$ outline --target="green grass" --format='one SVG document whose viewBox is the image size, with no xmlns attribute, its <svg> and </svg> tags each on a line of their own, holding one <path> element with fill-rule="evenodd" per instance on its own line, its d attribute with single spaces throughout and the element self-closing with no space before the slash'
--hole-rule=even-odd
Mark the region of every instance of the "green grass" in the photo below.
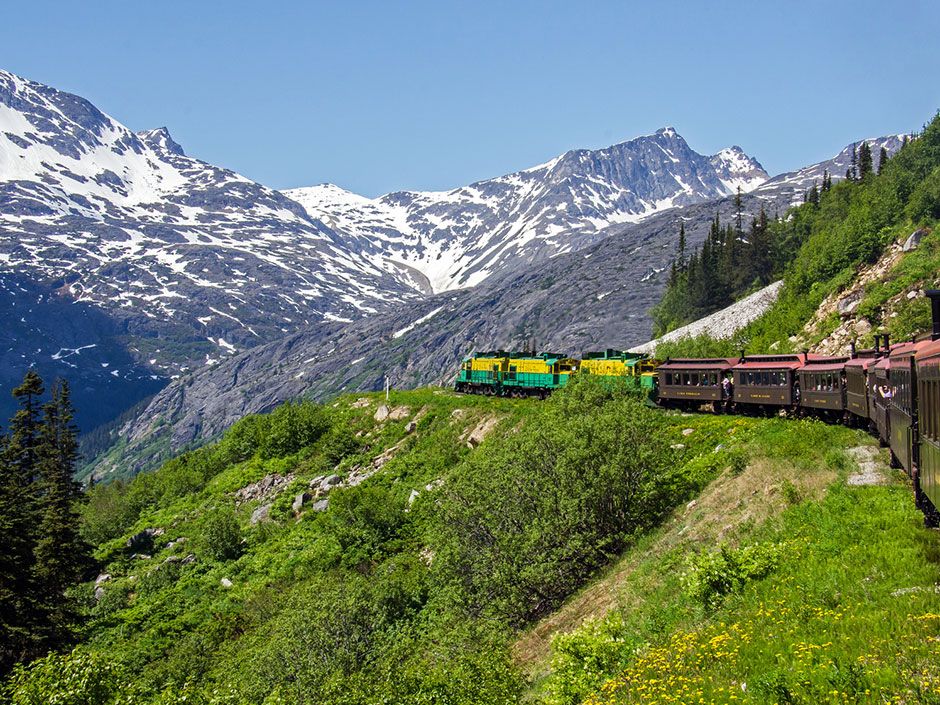
<svg viewBox="0 0 940 705">
<path fill-rule="evenodd" d="M 553 703 L 656 703 L 678 702 L 827 703 L 940 702 L 940 596 L 934 589 L 940 578 L 940 543 L 936 534 L 922 528 L 922 518 L 912 505 L 909 485 L 898 477 L 890 486 L 847 487 L 844 480 L 851 465 L 839 448 L 866 440 L 842 429 L 803 428 L 770 422 L 752 435 L 751 452 L 781 468 L 789 465 L 792 478 L 827 468 L 838 476 L 820 499 L 800 498 L 800 491 L 783 493 L 790 507 L 759 526 L 749 526 L 718 543 L 659 542 L 666 547 L 652 551 L 621 586 L 626 605 L 566 636 L 556 638 L 552 674 L 540 687 L 541 696 Z M 761 570 L 749 570 L 742 553 L 765 554 Z M 703 574 L 722 590 L 701 590 Z"/>
</svg>

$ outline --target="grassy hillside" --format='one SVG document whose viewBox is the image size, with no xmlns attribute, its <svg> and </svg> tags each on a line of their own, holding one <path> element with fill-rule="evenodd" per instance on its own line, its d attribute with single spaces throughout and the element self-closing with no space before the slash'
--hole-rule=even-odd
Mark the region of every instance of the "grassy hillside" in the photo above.
<svg viewBox="0 0 940 705">
<path fill-rule="evenodd" d="M 567 612 L 578 607 L 580 595 L 558 612 L 550 662 L 539 658 L 528 667 L 538 677 L 537 699 L 553 703 L 940 703 L 940 593 L 940 536 L 926 530 L 911 503 L 907 483 L 884 464 L 884 453 L 858 433 L 814 423 L 772 420 L 750 430 L 751 461 L 739 476 L 729 469 L 695 502 L 676 512 L 669 522 L 630 550 L 610 569 L 615 581 L 601 580 L 595 585 L 610 593 L 604 609 L 591 611 L 594 618 L 573 626 Z M 519 649 L 530 648 L 538 626 L 519 641 Z"/>
<path fill-rule="evenodd" d="M 328 406 L 296 404 L 238 422 L 218 443 L 172 460 L 154 473 L 93 489 L 85 510 L 85 532 L 96 544 L 104 578 L 82 587 L 88 618 L 83 640 L 72 653 L 51 656 L 15 673 L 6 696 L 12 703 L 366 703 L 659 702 L 696 692 L 706 701 L 819 702 L 826 687 L 872 703 L 926 694 L 934 685 L 940 605 L 937 536 L 920 528 L 907 486 L 883 467 L 873 475 L 891 480 L 886 486 L 845 486 L 857 465 L 845 449 L 870 443 L 863 434 L 814 422 L 664 413 L 628 393 L 582 381 L 545 402 L 468 397 L 437 389 L 394 393 L 388 406 L 379 395 L 343 398 Z"/>
<path fill-rule="evenodd" d="M 726 455 L 706 433 L 686 444 L 699 450 L 678 449 L 682 420 L 665 417 L 628 393 L 583 382 L 545 402 L 464 397 L 440 389 L 393 393 L 389 407 L 377 395 L 345 398 L 325 407 L 310 403 L 287 405 L 269 415 L 244 418 L 216 444 L 178 457 L 153 473 L 92 489 L 85 511 L 85 534 L 95 542 L 104 577 L 82 588 L 89 619 L 84 641 L 71 656 L 52 656 L 15 676 L 13 703 L 46 702 L 76 690 L 95 695 L 61 702 L 429 702 L 480 703 L 515 702 L 525 685 L 510 660 L 509 645 L 518 629 L 547 614 L 614 557 L 661 521 L 673 506 L 687 500 L 716 473 Z"/>
</svg>

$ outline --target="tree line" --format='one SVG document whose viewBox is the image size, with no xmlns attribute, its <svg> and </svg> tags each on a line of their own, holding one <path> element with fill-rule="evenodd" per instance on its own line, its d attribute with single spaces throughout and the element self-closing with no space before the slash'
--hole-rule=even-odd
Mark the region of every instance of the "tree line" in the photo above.
<svg viewBox="0 0 940 705">
<path fill-rule="evenodd" d="M 782 277 L 810 234 L 824 198 L 833 188 L 833 176 L 825 169 L 821 183 L 814 182 L 802 195 L 804 207 L 790 212 L 786 219 L 776 216 L 769 218 L 762 205 L 758 215 L 746 224 L 740 187 L 734 201 L 734 212 L 731 222 L 722 223 L 718 212 L 710 225 L 708 236 L 699 248 L 687 253 L 685 227 L 680 218 L 677 252 L 671 266 L 667 287 L 659 304 L 653 308 L 654 334 L 660 335 L 728 306 L 743 296 Z M 880 149 L 876 168 L 871 147 L 866 141 L 852 146 L 849 165 L 845 175 L 845 189 L 868 183 L 876 176 L 881 175 L 890 158 L 884 146 Z M 906 136 L 902 145 L 902 151 L 909 141 Z"/>
<path fill-rule="evenodd" d="M 79 616 L 79 605 L 69 589 L 90 576 L 95 567 L 90 547 L 81 536 L 78 509 L 82 496 L 81 487 L 73 478 L 78 458 L 77 430 L 73 422 L 74 414 L 68 383 L 57 380 L 46 399 L 43 381 L 35 371 L 29 370 L 20 386 L 12 391 L 18 406 L 6 433 L 0 433 L 0 677 L 9 672 L 16 663 L 27 661 L 72 643 Z"/>
<path fill-rule="evenodd" d="M 672 263 L 666 291 L 661 301 L 653 310 L 655 333 L 659 335 L 731 304 L 741 293 L 770 283 L 776 270 L 775 244 L 770 220 L 763 207 L 745 228 L 741 189 L 735 197 L 735 210 L 733 221 L 723 224 L 717 212 L 711 223 L 708 235 L 700 248 L 689 254 L 686 250 L 686 236 L 684 223 L 680 221 L 677 255 Z"/>
</svg>

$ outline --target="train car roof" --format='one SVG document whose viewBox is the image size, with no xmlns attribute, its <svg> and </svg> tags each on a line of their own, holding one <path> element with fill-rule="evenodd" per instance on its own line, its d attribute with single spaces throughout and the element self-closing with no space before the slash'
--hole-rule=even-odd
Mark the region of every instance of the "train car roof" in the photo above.
<svg viewBox="0 0 940 705">
<path fill-rule="evenodd" d="M 827 361 L 823 361 L 815 363 L 810 363 L 802 366 L 799 370 L 801 372 L 824 372 L 843 371 L 846 365 L 846 361 L 843 360 L 839 362 Z"/>
<path fill-rule="evenodd" d="M 915 342 L 906 342 L 897 344 L 893 346 L 890 352 L 889 358 L 900 358 L 914 355 L 918 350 L 931 342 L 928 339 L 923 341 Z"/>
<path fill-rule="evenodd" d="M 818 357 L 809 359 L 802 367 L 800 371 L 806 370 L 811 372 L 822 371 L 828 371 L 843 370 L 846 364 L 850 361 L 848 357 L 844 356 L 829 356 L 825 357 Z"/>
<path fill-rule="evenodd" d="M 734 365 L 732 369 L 736 371 L 745 370 L 777 370 L 786 369 L 795 370 L 803 367 L 803 362 L 798 360 L 791 361 L 747 361 Z"/>
<path fill-rule="evenodd" d="M 845 368 L 859 368 L 864 371 L 866 371 L 872 366 L 876 364 L 882 358 L 878 357 L 858 357 L 847 360 L 845 363 Z"/>
<path fill-rule="evenodd" d="M 669 359 L 657 368 L 659 370 L 729 370 L 736 361 L 732 358 L 692 359 L 692 358 Z"/>
<path fill-rule="evenodd" d="M 748 355 L 739 360 L 733 367 L 734 370 L 747 370 L 796 369 L 803 366 L 807 359 L 812 360 L 821 358 L 821 356 L 793 354 L 782 354 L 780 355 Z"/>
<path fill-rule="evenodd" d="M 928 360 L 934 360 L 940 358 L 940 340 L 928 340 L 916 350 L 915 358 L 918 362 Z"/>
</svg>

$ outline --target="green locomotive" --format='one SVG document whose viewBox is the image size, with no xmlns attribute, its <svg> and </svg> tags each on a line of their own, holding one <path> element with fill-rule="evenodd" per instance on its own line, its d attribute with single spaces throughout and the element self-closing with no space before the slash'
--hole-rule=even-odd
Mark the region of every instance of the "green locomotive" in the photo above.
<svg viewBox="0 0 940 705">
<path fill-rule="evenodd" d="M 604 351 L 587 353 L 580 359 L 557 353 L 548 352 L 539 354 L 501 351 L 476 352 L 463 360 L 455 384 L 455 389 L 460 392 L 502 396 L 520 397 L 533 396 L 543 398 L 553 391 L 566 385 L 572 375 L 586 374 L 611 380 L 628 379 L 637 387 L 651 394 L 655 394 L 656 380 L 655 370 L 658 363 L 645 355 L 609 349 Z"/>
</svg>

